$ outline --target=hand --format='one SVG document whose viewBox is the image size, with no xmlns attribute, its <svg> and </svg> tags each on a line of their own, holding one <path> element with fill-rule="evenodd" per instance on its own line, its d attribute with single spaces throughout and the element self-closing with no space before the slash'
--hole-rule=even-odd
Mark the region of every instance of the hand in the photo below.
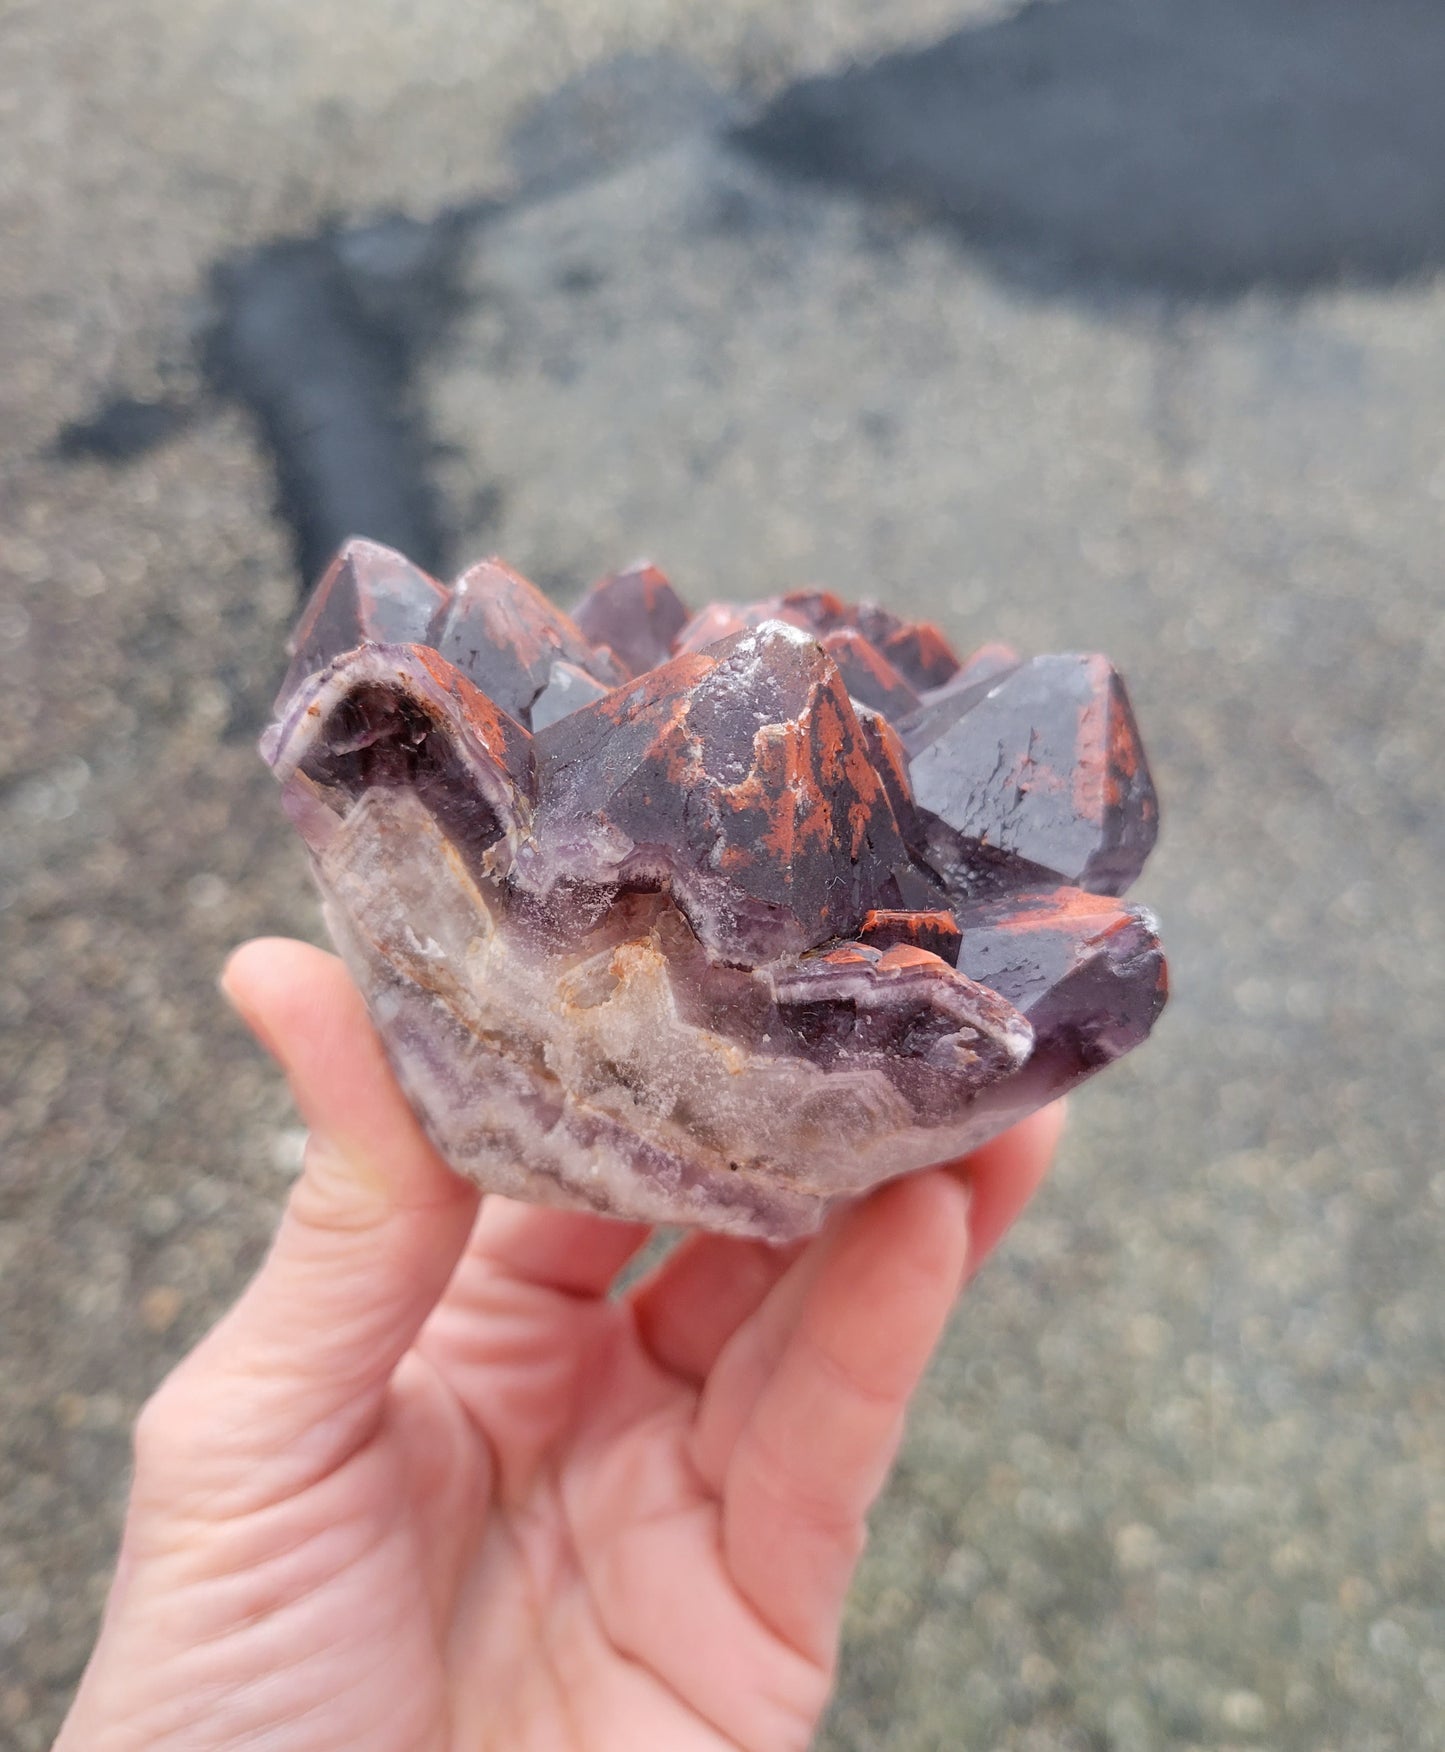
<svg viewBox="0 0 1445 1752">
<path fill-rule="evenodd" d="M 264 941 L 233 956 L 224 988 L 287 1073 L 312 1141 L 268 1260 L 234 1309 L 161 1386 L 138 1420 L 134 1484 L 117 1576 L 99 1640 L 56 1752 L 200 1752 L 241 1747 L 304 1752 L 564 1752 L 782 1752 L 807 1746 L 828 1698 L 843 1600 L 913 1392 L 961 1284 L 1041 1180 L 1058 1134 L 1058 1114 L 1041 1114 L 961 1164 L 899 1180 L 832 1220 L 818 1239 L 786 1249 L 696 1234 L 622 1299 L 607 1295 L 647 1228 L 486 1199 L 449 1173 L 417 1129 L 340 962 L 300 943 Z"/>
</svg>

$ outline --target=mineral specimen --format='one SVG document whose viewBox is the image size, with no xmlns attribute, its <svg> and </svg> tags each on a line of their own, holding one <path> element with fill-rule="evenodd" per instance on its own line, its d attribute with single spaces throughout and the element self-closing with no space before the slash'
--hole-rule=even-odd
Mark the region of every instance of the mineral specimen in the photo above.
<svg viewBox="0 0 1445 1752">
<path fill-rule="evenodd" d="M 1150 914 L 1115 900 L 1140 870 L 1157 830 L 1155 798 L 1122 680 L 1101 656 L 1035 657 L 988 645 L 961 666 L 936 628 L 814 590 L 689 614 L 665 576 L 646 565 L 603 579 L 568 617 L 499 560 L 473 566 L 449 590 L 386 548 L 356 540 L 331 565 L 303 616 L 264 751 L 310 852 L 332 933 L 360 985 L 405 1091 L 444 1156 L 482 1186 L 535 1201 L 781 1239 L 814 1230 L 830 1206 L 891 1177 L 960 1155 L 1137 1045 L 1165 1002 L 1165 969 Z"/>
</svg>

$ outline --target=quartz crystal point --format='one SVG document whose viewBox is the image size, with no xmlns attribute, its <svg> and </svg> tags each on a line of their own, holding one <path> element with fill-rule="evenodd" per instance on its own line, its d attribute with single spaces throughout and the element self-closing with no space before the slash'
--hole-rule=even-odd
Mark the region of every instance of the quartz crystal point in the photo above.
<svg viewBox="0 0 1445 1752">
<path fill-rule="evenodd" d="M 1023 861 L 1058 879 L 1109 894 L 1121 894 L 1138 875 L 1157 835 L 1157 804 L 1122 679 L 1103 656 L 1054 654 L 991 671 L 965 685 L 946 683 L 902 726 L 916 808 L 926 820 L 925 856 L 961 897 L 970 891 L 970 861 L 981 846 Z"/>
<path fill-rule="evenodd" d="M 584 596 L 574 612 L 574 623 L 595 645 L 608 647 L 625 667 L 629 677 L 640 675 L 673 655 L 676 640 L 690 618 L 688 610 L 664 574 L 653 565 L 642 563 L 602 579 Z"/>
<path fill-rule="evenodd" d="M 521 723 L 531 725 L 533 705 L 554 686 L 576 686 L 579 676 L 591 676 L 603 691 L 624 679 L 624 672 L 609 649 L 594 649 L 577 625 L 532 584 L 499 561 L 489 559 L 463 573 L 437 611 L 424 641 L 470 678 L 499 708 Z"/>
<path fill-rule="evenodd" d="M 275 705 L 278 711 L 301 683 L 324 668 L 335 657 L 364 643 L 403 642 L 426 638 L 434 617 L 445 607 L 449 596 L 442 585 L 394 551 L 370 541 L 357 539 L 350 542 L 323 575 L 288 645 L 292 660 Z"/>
<path fill-rule="evenodd" d="M 963 1154 L 1144 1039 L 1165 1000 L 1165 968 L 1150 914 L 1117 900 L 1152 846 L 1158 811 L 1123 684 L 1103 657 L 1033 658 L 987 645 L 961 666 L 936 628 L 814 589 L 689 614 L 665 576 L 645 564 L 601 580 L 568 617 L 499 560 L 482 562 L 447 589 L 389 550 L 356 540 L 327 571 L 300 623 L 264 751 L 311 856 L 332 933 L 359 984 L 405 1090 L 443 1155 L 481 1186 L 538 1202 L 783 1240 L 815 1229 L 831 1206 L 894 1176 Z"/>
</svg>

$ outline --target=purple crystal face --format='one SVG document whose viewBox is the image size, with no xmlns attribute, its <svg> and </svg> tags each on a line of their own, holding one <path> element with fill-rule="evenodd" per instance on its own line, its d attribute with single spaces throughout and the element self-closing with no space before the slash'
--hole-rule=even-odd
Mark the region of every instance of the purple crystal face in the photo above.
<svg viewBox="0 0 1445 1752">
<path fill-rule="evenodd" d="M 486 1188 L 534 1201 L 783 1240 L 815 1229 L 831 1205 L 895 1176 L 961 1155 L 1140 1043 L 1165 1002 L 1165 967 L 1150 914 L 1118 901 L 1154 843 L 1158 809 L 1122 680 L 1102 656 L 1020 657 L 989 645 L 961 665 L 936 628 L 814 590 L 690 614 L 663 574 L 643 564 L 600 581 L 569 617 L 498 560 L 475 565 L 448 589 L 385 548 L 355 540 L 336 558 L 303 616 L 264 751 L 310 853 L 332 933 L 360 986 L 408 1097 L 451 1165 Z"/>
</svg>

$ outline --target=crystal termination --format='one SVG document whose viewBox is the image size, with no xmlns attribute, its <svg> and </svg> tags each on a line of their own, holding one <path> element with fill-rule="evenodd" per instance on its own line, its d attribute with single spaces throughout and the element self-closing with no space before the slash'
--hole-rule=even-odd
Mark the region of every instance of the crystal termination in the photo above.
<svg viewBox="0 0 1445 1752">
<path fill-rule="evenodd" d="M 356 539 L 332 562 L 301 619 L 264 752 L 310 854 L 333 937 L 358 982 L 407 1095 L 446 1160 L 485 1188 L 539 1202 L 781 1240 L 815 1230 L 830 1206 L 895 1176 L 961 1155 L 1128 1051 L 1147 1035 L 1166 998 L 1166 972 L 1151 915 L 1117 900 L 1139 872 L 1157 834 L 1157 804 L 1122 679 L 1099 655 L 1020 656 L 990 644 L 961 664 L 936 628 L 814 589 L 690 614 L 661 571 L 644 564 L 602 579 L 569 617 L 498 559 L 472 566 L 449 589 L 379 544 Z"/>
</svg>

